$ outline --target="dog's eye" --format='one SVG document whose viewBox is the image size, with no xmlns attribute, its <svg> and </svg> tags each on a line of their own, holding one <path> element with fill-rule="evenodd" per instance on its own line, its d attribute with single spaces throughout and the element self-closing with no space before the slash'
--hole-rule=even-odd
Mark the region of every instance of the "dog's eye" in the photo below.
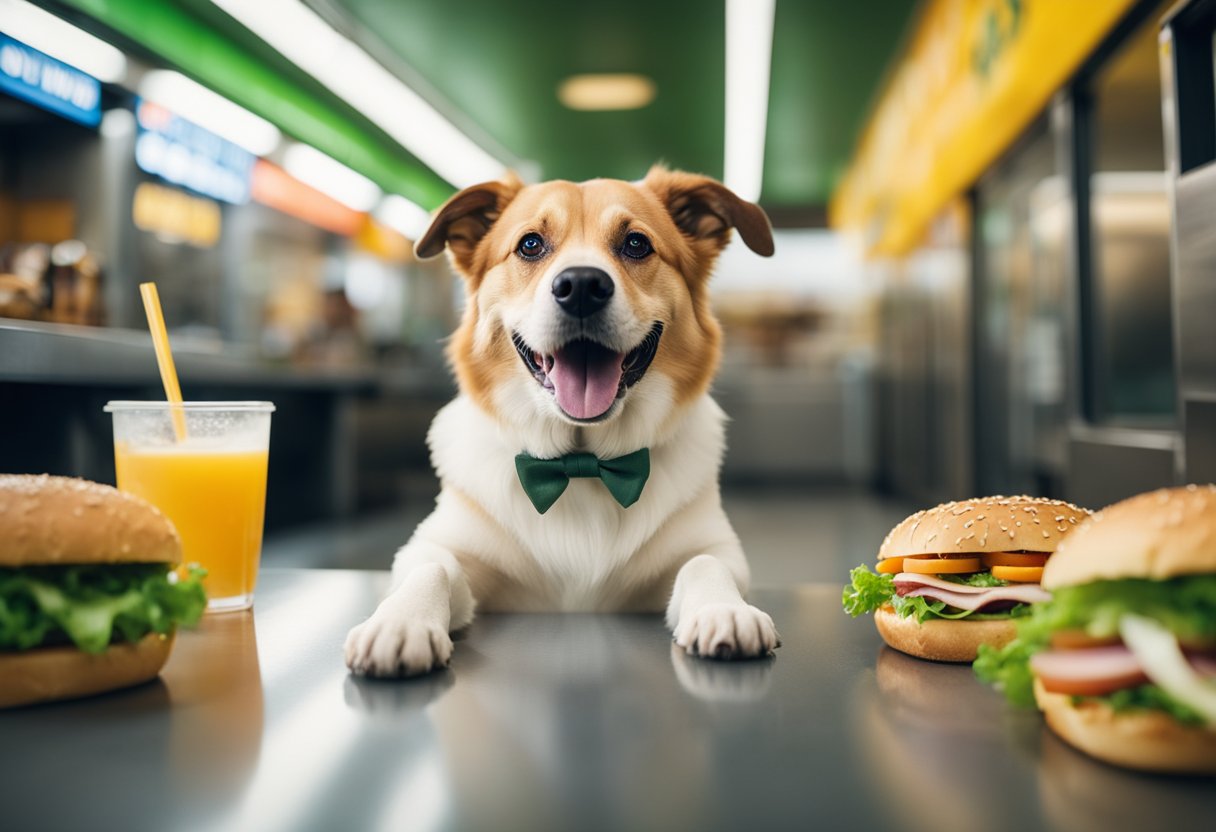
<svg viewBox="0 0 1216 832">
<path fill-rule="evenodd" d="M 643 259 L 653 252 L 653 248 L 651 243 L 645 235 L 639 232 L 630 232 L 626 237 L 622 247 L 622 252 L 624 255 L 634 259 Z"/>
<path fill-rule="evenodd" d="M 544 252 L 545 248 L 543 238 L 537 233 L 533 232 L 525 235 L 520 241 L 516 250 L 519 255 L 525 259 L 534 260 L 540 257 Z"/>
</svg>

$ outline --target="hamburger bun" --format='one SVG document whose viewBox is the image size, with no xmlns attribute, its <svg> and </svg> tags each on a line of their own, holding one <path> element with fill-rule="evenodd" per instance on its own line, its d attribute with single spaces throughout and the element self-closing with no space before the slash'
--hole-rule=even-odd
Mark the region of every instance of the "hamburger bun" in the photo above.
<svg viewBox="0 0 1216 832">
<path fill-rule="evenodd" d="M 1188 486 L 1147 492 L 1109 506 L 1078 527 L 1046 564 L 1042 584 L 1052 590 L 1107 580 L 1132 579 L 1164 580 L 1188 575 L 1216 573 L 1216 485 Z M 1118 766 L 1154 772 L 1216 774 L 1216 726 L 1195 727 L 1182 724 L 1166 712 L 1151 710 L 1116 711 L 1100 699 L 1084 699 L 1075 704 L 1072 696 L 1048 692 L 1037 678 L 1034 683 L 1035 698 L 1051 729 L 1067 743 L 1096 758 Z"/>
<path fill-rule="evenodd" d="M 1026 496 L 994 496 L 946 503 L 913 514 L 894 527 L 880 546 L 877 560 L 903 556 L 1018 551 L 1053 552 L 1060 541 L 1090 515 L 1089 511 L 1067 502 Z M 999 647 L 1013 640 L 1017 631 L 1013 619 L 985 620 L 929 619 L 922 623 L 911 617 L 900 617 L 890 606 L 879 609 L 874 616 L 876 627 L 886 643 L 897 650 L 919 658 L 947 662 L 974 662 L 980 643 Z"/>
<path fill-rule="evenodd" d="M 1095 758 L 1114 765 L 1151 772 L 1195 774 L 1216 774 L 1216 731 L 1184 725 L 1165 713 L 1157 711 L 1140 711 L 1117 713 L 1105 703 L 1088 699 L 1075 706 L 1070 695 L 1048 692 L 1037 679 L 1034 686 L 1036 700 L 1050 728 L 1067 743 Z"/>
<path fill-rule="evenodd" d="M 156 508 L 142 499 L 109 486 L 80 479 L 45 475 L 0 475 L 0 567 L 13 567 L 95 563 L 181 563 L 181 541 L 171 522 Z"/>
<path fill-rule="evenodd" d="M 891 557 L 933 554 L 952 554 L 1015 551 L 1054 552 L 1060 541 L 1091 514 L 1088 510 L 1063 501 L 1025 496 L 994 496 L 946 503 L 913 514 L 894 527 L 882 543 L 878 555 L 879 561 Z"/>
<path fill-rule="evenodd" d="M 135 643 L 115 643 L 99 654 L 88 654 L 70 645 L 40 648 L 10 653 L 0 653 L 0 708 L 88 696 L 128 687 L 152 680 L 158 675 L 169 657 L 174 641 L 174 635 L 164 636 L 152 633 Z"/>
<path fill-rule="evenodd" d="M 974 662 L 979 644 L 989 644 L 999 648 L 1013 639 L 1017 633 L 1014 619 L 985 620 L 980 621 L 931 619 L 919 624 L 913 616 L 901 617 L 889 606 L 883 606 L 874 613 L 875 624 L 884 641 L 893 648 L 909 655 L 919 658 L 945 662 Z"/>
<path fill-rule="evenodd" d="M 1209 484 L 1163 489 L 1138 495 L 1110 506 L 1096 514 L 1066 539 L 1045 567 L 1042 585 L 1049 590 L 1102 580 L 1133 578 L 1160 580 L 1187 575 L 1216 573 L 1216 485 Z"/>
<path fill-rule="evenodd" d="M 45 475 L 0 475 L 0 568 L 39 567 L 85 564 L 164 563 L 171 567 L 181 562 L 181 542 L 172 524 L 158 509 L 140 499 L 105 485 L 77 479 Z M 114 642 L 100 654 L 87 654 L 70 644 L 0 652 L 0 708 L 91 695 L 134 685 L 155 678 L 167 660 L 175 638 L 151 633 L 136 643 Z"/>
</svg>

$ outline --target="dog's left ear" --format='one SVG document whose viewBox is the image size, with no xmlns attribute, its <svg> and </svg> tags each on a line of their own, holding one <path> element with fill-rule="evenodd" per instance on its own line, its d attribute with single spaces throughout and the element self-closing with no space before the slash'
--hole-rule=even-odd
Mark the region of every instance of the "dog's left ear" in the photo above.
<svg viewBox="0 0 1216 832">
<path fill-rule="evenodd" d="M 707 176 L 669 170 L 660 165 L 651 168 L 642 184 L 658 196 L 681 231 L 695 241 L 704 241 L 714 245 L 713 255 L 727 245 L 730 228 L 736 228 L 744 242 L 752 251 L 763 256 L 771 256 L 774 252 L 771 224 L 765 212 L 758 206 L 739 197 L 719 182 Z"/>
<path fill-rule="evenodd" d="M 445 247 L 449 248 L 459 269 L 470 277 L 475 271 L 475 252 L 480 242 L 523 186 L 519 179 L 512 174 L 502 181 L 493 181 L 471 186 L 457 193 L 441 206 L 432 218 L 430 225 L 415 244 L 415 253 L 421 260 L 442 254 Z"/>
</svg>

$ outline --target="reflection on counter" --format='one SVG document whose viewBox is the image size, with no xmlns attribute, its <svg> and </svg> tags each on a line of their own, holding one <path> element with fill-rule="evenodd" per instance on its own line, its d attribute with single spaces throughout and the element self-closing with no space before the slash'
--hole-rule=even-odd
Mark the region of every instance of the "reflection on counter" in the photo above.
<svg viewBox="0 0 1216 832">
<path fill-rule="evenodd" d="M 1044 725 L 1042 732 L 1038 785 L 1040 798 L 1045 814 L 1056 828 L 1070 832 L 1107 832 L 1113 829 L 1155 829 L 1167 827 L 1173 832 L 1211 829 L 1210 803 L 1214 787 L 1211 778 L 1163 776 L 1128 771 L 1099 762 L 1068 746 Z M 1177 818 L 1205 818 L 1203 825 L 1180 823 Z"/>
<path fill-rule="evenodd" d="M 1009 712 L 1002 698 L 977 683 L 969 665 L 948 665 L 915 659 L 885 646 L 880 650 L 874 675 L 860 677 L 853 715 L 870 770 L 867 779 L 881 786 L 873 791 L 899 826 L 934 832 L 993 828 L 993 819 L 1020 814 L 1010 796 L 1019 792 L 1015 782 L 1025 778 L 1039 719 L 1034 712 Z M 942 801 L 933 799 L 948 784 L 951 800 Z M 1025 754 L 1010 755 L 1010 743 Z"/>
<path fill-rule="evenodd" d="M 163 675 L 172 709 L 169 725 L 170 752 L 167 766 L 178 794 L 189 794 L 200 802 L 199 810 L 208 804 L 233 800 L 239 795 L 258 761 L 262 748 L 265 706 L 253 614 L 247 612 L 204 616 L 197 630 L 180 634 L 173 656 Z"/>
<path fill-rule="evenodd" d="M 699 699 L 709 702 L 740 703 L 757 702 L 764 699 L 772 684 L 772 672 L 777 658 L 770 656 L 747 661 L 725 662 L 690 656 L 684 649 L 673 643 L 671 647 L 671 660 L 676 677 L 684 691 Z"/>
</svg>

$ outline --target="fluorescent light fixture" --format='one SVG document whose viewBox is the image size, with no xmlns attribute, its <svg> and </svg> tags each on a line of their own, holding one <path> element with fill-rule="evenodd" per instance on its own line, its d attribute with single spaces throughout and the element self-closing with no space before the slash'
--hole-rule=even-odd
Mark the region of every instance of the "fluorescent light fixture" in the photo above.
<svg viewBox="0 0 1216 832">
<path fill-rule="evenodd" d="M 329 196 L 356 211 L 369 211 L 377 202 L 382 194 L 374 182 L 308 145 L 293 143 L 287 149 L 284 156 L 284 169 L 294 177 Z"/>
<path fill-rule="evenodd" d="M 561 83 L 557 92 L 560 102 L 568 108 L 583 111 L 626 110 L 641 108 L 651 103 L 656 95 L 656 85 L 650 78 L 638 74 L 616 73 L 612 74 L 583 74 L 570 76 Z"/>
<path fill-rule="evenodd" d="M 355 43 L 334 29 L 299 0 L 211 0 L 282 55 L 352 106 L 444 179 L 458 188 L 501 177 L 508 167 L 470 139 L 414 91 Z"/>
<path fill-rule="evenodd" d="M 0 31 L 48 55 L 72 66 L 105 83 L 118 83 L 124 79 L 127 67 L 126 57 L 122 51 L 50 13 L 24 0 L 0 0 Z"/>
<path fill-rule="evenodd" d="M 116 108 L 105 112 L 100 123 L 100 133 L 103 137 L 115 139 L 127 137 L 134 134 L 136 129 L 136 120 L 134 114 L 129 110 L 122 108 Z"/>
<path fill-rule="evenodd" d="M 430 224 L 430 214 L 426 210 L 401 195 L 391 194 L 383 198 L 373 214 L 376 220 L 397 231 L 411 241 L 418 240 Z"/>
<path fill-rule="evenodd" d="M 742 198 L 755 202 L 760 197 L 763 173 L 775 0 L 726 0 L 726 99 L 724 183 Z"/>
<path fill-rule="evenodd" d="M 170 70 L 155 70 L 145 74 L 138 87 L 141 96 L 247 150 L 257 156 L 267 155 L 277 147 L 281 138 L 280 131 L 271 123 L 185 76 Z"/>
</svg>

